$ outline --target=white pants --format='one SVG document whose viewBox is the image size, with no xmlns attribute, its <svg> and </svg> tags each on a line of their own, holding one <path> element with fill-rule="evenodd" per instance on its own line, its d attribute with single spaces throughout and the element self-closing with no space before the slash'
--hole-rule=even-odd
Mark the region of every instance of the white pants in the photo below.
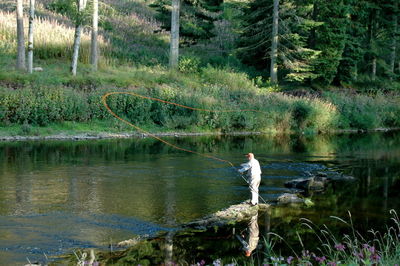
<svg viewBox="0 0 400 266">
<path fill-rule="evenodd" d="M 251 194 L 251 204 L 256 205 L 254 204 L 258 204 L 258 200 L 259 196 L 258 191 L 259 193 L 259 187 L 261 179 L 261 175 L 255 175 L 251 176 L 251 177 L 249 186 Z"/>
</svg>

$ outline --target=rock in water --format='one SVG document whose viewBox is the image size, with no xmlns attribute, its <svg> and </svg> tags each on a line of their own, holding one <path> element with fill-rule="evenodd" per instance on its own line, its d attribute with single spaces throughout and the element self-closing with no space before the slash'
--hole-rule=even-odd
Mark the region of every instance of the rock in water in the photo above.
<svg viewBox="0 0 400 266">
<path fill-rule="evenodd" d="M 230 206 L 229 208 L 219 211 L 211 215 L 205 217 L 199 220 L 194 221 L 187 224 L 183 225 L 185 227 L 204 228 L 216 226 L 221 226 L 234 223 L 250 220 L 252 216 L 258 213 L 259 210 L 264 211 L 268 210 L 270 206 L 269 204 L 263 204 L 261 203 L 255 206 L 250 205 L 247 201 L 239 204 Z"/>
<path fill-rule="evenodd" d="M 298 197 L 296 194 L 285 193 L 280 196 L 279 195 L 278 200 L 277 198 L 278 204 L 282 204 L 299 203 L 304 203 L 304 201 L 303 199 Z"/>
</svg>

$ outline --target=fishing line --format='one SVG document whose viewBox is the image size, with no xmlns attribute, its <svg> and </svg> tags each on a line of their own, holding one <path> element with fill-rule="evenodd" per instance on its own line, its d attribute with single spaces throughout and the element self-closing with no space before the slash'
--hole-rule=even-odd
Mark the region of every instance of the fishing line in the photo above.
<svg viewBox="0 0 400 266">
<path fill-rule="evenodd" d="M 107 103 L 107 98 L 112 95 L 130 95 L 142 98 L 160 102 L 173 105 L 184 108 L 196 111 L 211 112 L 215 113 L 219 112 L 222 113 L 243 111 L 244 112 L 255 112 L 266 113 L 259 110 L 252 109 L 230 110 L 214 110 L 198 108 L 191 107 L 160 99 L 152 97 L 146 96 L 132 92 L 108 92 L 102 96 L 102 102 L 108 111 L 112 115 L 119 120 L 126 124 L 147 135 L 162 142 L 163 143 L 176 149 L 201 156 L 207 158 L 215 160 L 229 164 L 235 171 L 237 173 L 236 169 L 232 162 L 210 155 L 203 154 L 198 152 L 183 148 L 176 145 L 161 138 L 122 118 L 113 112 Z M 240 173 L 241 178 L 248 184 L 251 190 L 253 190 L 249 183 L 247 179 Z M 259 195 L 259 196 L 265 204 L 267 202 Z"/>
</svg>

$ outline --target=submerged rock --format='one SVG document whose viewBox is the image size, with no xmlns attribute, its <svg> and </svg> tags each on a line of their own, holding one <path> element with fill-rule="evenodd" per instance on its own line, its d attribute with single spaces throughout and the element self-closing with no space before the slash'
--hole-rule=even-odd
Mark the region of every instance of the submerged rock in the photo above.
<svg viewBox="0 0 400 266">
<path fill-rule="evenodd" d="M 312 190 L 313 191 L 320 191 L 324 189 L 326 184 L 327 184 L 327 179 L 323 177 L 314 177 L 310 178 L 303 178 L 295 179 L 284 183 L 285 187 L 298 189 L 306 191 Z"/>
<path fill-rule="evenodd" d="M 313 178 L 299 178 L 297 179 L 291 180 L 284 183 L 284 186 L 290 188 L 294 188 L 304 190 L 308 190 L 308 188 L 310 181 Z"/>
<path fill-rule="evenodd" d="M 301 198 L 296 195 L 296 194 L 285 193 L 283 194 L 277 198 L 278 204 L 283 204 L 300 203 L 305 203 L 304 199 Z"/>
</svg>

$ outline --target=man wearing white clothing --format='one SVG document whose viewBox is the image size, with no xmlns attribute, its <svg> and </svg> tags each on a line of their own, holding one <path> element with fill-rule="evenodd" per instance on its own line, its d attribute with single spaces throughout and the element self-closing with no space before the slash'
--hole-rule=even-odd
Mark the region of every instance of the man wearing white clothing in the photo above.
<svg viewBox="0 0 400 266">
<path fill-rule="evenodd" d="M 254 154 L 253 153 L 252 153 L 245 154 L 249 161 L 247 163 L 241 164 L 241 168 L 238 170 L 241 174 L 247 171 L 248 181 L 249 186 L 251 193 L 251 205 L 257 205 L 259 196 L 258 191 L 259 186 L 261 181 L 261 170 L 259 162 L 254 158 Z"/>
</svg>

